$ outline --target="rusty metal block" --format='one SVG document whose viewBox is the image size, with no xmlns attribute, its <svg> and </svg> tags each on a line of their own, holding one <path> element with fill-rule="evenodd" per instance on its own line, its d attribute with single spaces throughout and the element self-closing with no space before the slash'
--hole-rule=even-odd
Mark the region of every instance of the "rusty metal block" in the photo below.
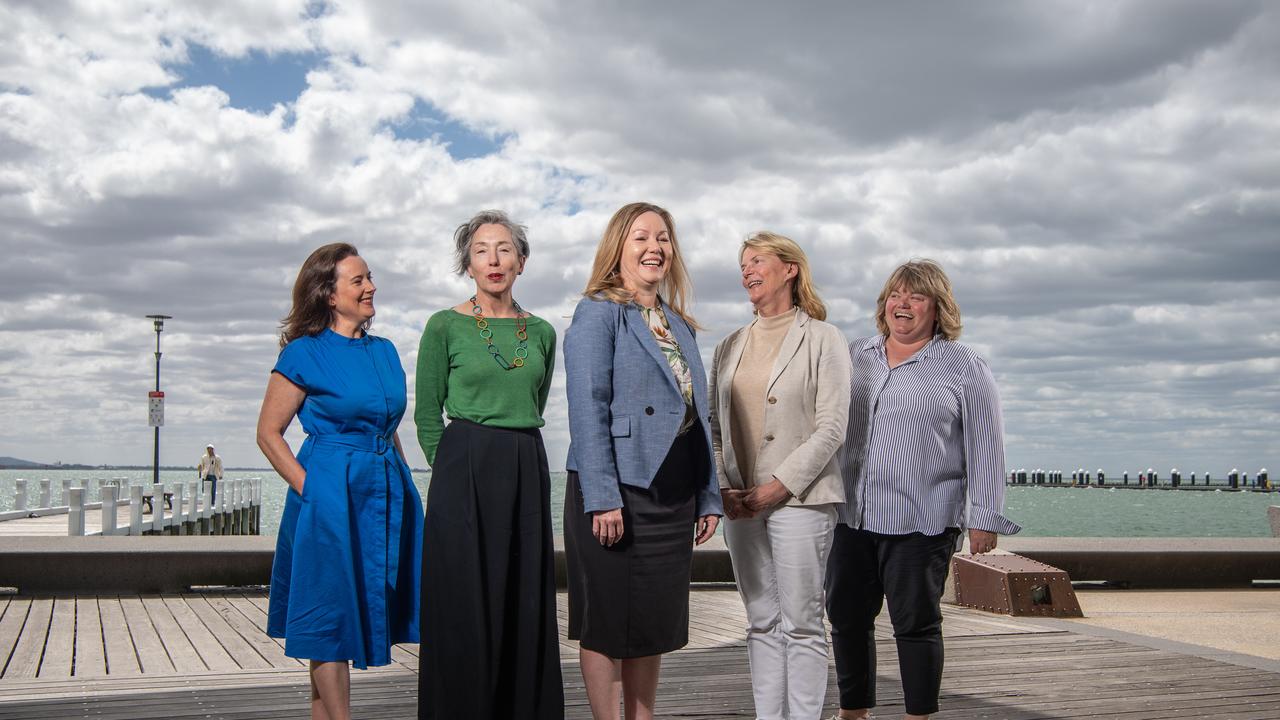
<svg viewBox="0 0 1280 720">
<path fill-rule="evenodd" d="M 952 568 L 955 584 L 956 604 L 992 612 L 1016 616 L 1084 617 L 1066 572 L 1046 564 L 1019 555 L 1018 554 L 954 555 Z"/>
</svg>

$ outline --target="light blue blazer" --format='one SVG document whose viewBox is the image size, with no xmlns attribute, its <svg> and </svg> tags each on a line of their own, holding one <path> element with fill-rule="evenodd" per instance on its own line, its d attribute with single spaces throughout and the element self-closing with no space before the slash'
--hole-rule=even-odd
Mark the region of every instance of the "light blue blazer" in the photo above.
<svg viewBox="0 0 1280 720">
<path fill-rule="evenodd" d="M 648 489 L 674 441 L 685 414 L 685 404 L 672 371 L 636 304 L 623 305 L 601 298 L 585 298 L 578 303 L 563 342 L 571 444 L 565 468 L 578 473 L 586 512 L 620 508 L 623 504 L 619 483 Z M 723 514 L 711 444 L 706 376 L 692 331 L 682 318 L 664 303 L 663 307 L 674 337 L 690 367 L 698 426 L 689 431 L 703 434 L 707 450 L 706 474 L 698 478 L 701 486 L 697 496 L 697 516 Z"/>
</svg>

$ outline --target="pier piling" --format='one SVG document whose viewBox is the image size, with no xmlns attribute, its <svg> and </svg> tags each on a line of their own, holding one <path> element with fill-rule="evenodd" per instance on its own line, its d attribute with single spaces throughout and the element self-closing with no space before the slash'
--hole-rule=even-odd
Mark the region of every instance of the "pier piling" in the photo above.
<svg viewBox="0 0 1280 720">
<path fill-rule="evenodd" d="M 68 536 L 81 536 L 85 535 L 84 498 L 85 489 L 81 488 L 70 488 L 68 492 Z"/>
<path fill-rule="evenodd" d="M 100 486 L 101 510 L 101 534 L 106 535 L 117 535 L 117 489 L 114 485 L 108 484 Z"/>
</svg>

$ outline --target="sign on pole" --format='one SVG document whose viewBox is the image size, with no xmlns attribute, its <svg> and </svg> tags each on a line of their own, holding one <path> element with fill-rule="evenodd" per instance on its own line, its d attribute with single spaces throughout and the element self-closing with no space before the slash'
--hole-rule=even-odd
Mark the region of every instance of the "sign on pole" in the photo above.
<svg viewBox="0 0 1280 720">
<path fill-rule="evenodd" d="M 164 424 L 164 391 L 148 391 L 149 403 L 148 425 L 151 427 L 162 427 Z"/>
</svg>

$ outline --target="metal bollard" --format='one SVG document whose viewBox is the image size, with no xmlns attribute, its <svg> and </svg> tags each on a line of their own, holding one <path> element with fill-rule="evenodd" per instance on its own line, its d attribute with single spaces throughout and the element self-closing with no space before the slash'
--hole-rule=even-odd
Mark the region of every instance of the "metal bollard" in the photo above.
<svg viewBox="0 0 1280 720">
<path fill-rule="evenodd" d="M 84 498 L 84 488 L 71 488 L 68 492 L 68 536 L 77 537 L 85 535 Z"/>
<path fill-rule="evenodd" d="M 1239 474 L 1237 469 L 1233 468 L 1228 476 L 1228 480 L 1230 488 L 1234 490 L 1239 488 Z"/>
<path fill-rule="evenodd" d="M 1105 486 L 1105 475 L 1103 469 L 1099 468 L 1097 471 L 1098 486 Z"/>
<path fill-rule="evenodd" d="M 1266 490 L 1270 489 L 1268 472 L 1267 472 L 1266 468 L 1261 468 L 1257 476 L 1259 485 L 1262 489 Z"/>
<path fill-rule="evenodd" d="M 1129 474 L 1126 469 L 1123 473 L 1123 480 L 1122 478 L 1123 485 L 1128 485 L 1129 483 Z"/>
<path fill-rule="evenodd" d="M 1176 468 L 1172 468 L 1170 475 L 1170 480 L 1172 487 L 1176 488 L 1180 487 L 1181 479 L 1181 475 Z"/>
</svg>

